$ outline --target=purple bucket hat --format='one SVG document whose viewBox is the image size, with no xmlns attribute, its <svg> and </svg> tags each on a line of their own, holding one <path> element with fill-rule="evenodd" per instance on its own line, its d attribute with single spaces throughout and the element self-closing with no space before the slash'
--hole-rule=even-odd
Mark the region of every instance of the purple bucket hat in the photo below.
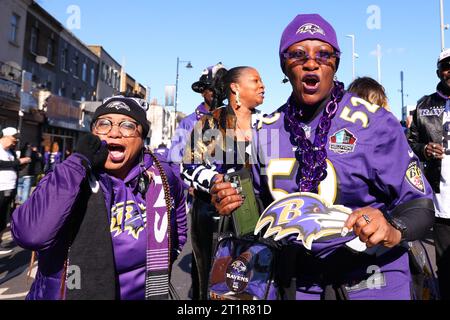
<svg viewBox="0 0 450 320">
<path fill-rule="evenodd" d="M 306 40 L 320 40 L 329 44 L 333 47 L 338 55 L 341 53 L 338 43 L 336 33 L 333 27 L 327 21 L 317 14 L 300 14 L 295 17 L 284 30 L 281 38 L 279 51 L 281 68 L 285 71 L 283 67 L 284 63 L 284 59 L 282 55 L 292 44 Z"/>
</svg>

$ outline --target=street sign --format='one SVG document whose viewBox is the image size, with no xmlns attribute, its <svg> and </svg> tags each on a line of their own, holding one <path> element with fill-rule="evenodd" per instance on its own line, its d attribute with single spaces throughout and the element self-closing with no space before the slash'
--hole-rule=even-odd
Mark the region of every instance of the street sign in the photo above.
<svg viewBox="0 0 450 320">
<path fill-rule="evenodd" d="M 175 104 L 175 86 L 171 85 L 167 86 L 165 86 L 165 106 L 168 107 L 173 107 Z"/>
<path fill-rule="evenodd" d="M 29 112 L 32 108 L 37 109 L 38 107 L 38 103 L 37 99 L 33 96 L 32 91 L 33 90 L 32 85 L 32 73 L 31 73 L 24 70 L 22 72 L 22 85 L 20 95 L 20 110 L 24 112 Z"/>
</svg>

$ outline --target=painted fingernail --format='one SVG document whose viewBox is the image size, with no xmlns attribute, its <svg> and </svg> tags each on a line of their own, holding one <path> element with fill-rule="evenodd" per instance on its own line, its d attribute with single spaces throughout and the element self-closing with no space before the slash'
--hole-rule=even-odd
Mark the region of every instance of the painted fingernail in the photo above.
<svg viewBox="0 0 450 320">
<path fill-rule="evenodd" d="M 237 188 L 239 186 L 235 183 L 231 183 L 231 187 L 233 188 Z"/>
<path fill-rule="evenodd" d="M 344 237 L 348 234 L 349 231 L 347 227 L 343 227 L 342 231 L 341 232 L 341 236 Z"/>
</svg>

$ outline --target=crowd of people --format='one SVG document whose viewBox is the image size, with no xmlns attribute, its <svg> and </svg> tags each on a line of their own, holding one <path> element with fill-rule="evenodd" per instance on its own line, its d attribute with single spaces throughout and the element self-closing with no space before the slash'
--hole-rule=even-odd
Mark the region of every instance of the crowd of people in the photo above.
<svg viewBox="0 0 450 320">
<path fill-rule="evenodd" d="M 293 236 L 291 232 L 276 244 L 277 260 L 268 283 L 267 299 L 329 300 L 407 300 L 421 298 L 422 283 L 417 286 L 411 266 L 411 242 L 423 240 L 433 229 L 441 299 L 450 299 L 450 219 L 448 144 L 450 121 L 450 49 L 440 53 L 436 72 L 440 80 L 436 92 L 419 100 L 407 133 L 391 112 L 385 90 L 378 82 L 368 77 L 357 78 L 346 88 L 336 77 L 342 52 L 333 26 L 318 14 L 300 14 L 290 21 L 281 35 L 278 58 L 280 66 L 293 90 L 279 108 L 264 116 L 256 108 L 263 103 L 266 89 L 259 71 L 250 65 L 227 68 L 221 63 L 207 67 L 191 88 L 204 99 L 193 113 L 180 122 L 169 147 L 163 144 L 151 151 L 144 143 L 150 128 L 146 116 L 148 103 L 135 97 L 115 96 L 105 100 L 93 116 L 90 133 L 81 137 L 73 153 L 63 158 L 57 143 L 43 153 L 25 143 L 19 160 L 12 151 L 17 141 L 17 129 L 5 128 L 0 143 L 0 173 L 9 179 L 0 179 L 1 229 L 5 227 L 7 212 L 17 188 L 18 207 L 11 215 L 11 229 L 15 242 L 22 247 L 37 252 L 38 270 L 27 299 L 170 299 L 173 295 L 170 279 L 173 264 L 189 236 L 192 243 L 191 299 L 210 300 L 211 271 L 217 257 L 216 250 L 225 233 L 239 240 L 237 221 L 232 216 L 254 196 L 258 215 L 282 199 L 293 199 L 284 210 L 271 234 L 282 233 L 294 216 L 302 214 L 296 197 L 307 195 L 322 203 L 349 210 L 337 233 L 318 222 L 315 232 L 320 235 L 308 246 L 306 237 Z M 240 275 L 253 265 L 241 257 L 232 261 L 218 278 Z M 68 286 L 68 270 L 74 266 L 81 269 L 82 286 Z M 243 172 L 250 181 L 251 194 L 229 177 Z M 230 286 L 224 298 L 243 292 L 248 285 L 242 282 Z M 376 288 L 370 287 L 371 266 L 378 267 Z M 41 171 L 47 173 L 30 193 Z M 255 244 L 262 245 L 261 237 L 252 237 Z M 310 209 L 317 214 L 320 205 L 316 203 Z M 187 227 L 187 214 L 191 218 L 191 229 Z"/>
</svg>

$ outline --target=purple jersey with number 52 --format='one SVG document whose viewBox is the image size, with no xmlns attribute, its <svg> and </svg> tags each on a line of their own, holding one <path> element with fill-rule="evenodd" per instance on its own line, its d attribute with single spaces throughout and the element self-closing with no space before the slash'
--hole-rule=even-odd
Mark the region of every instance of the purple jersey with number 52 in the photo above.
<svg viewBox="0 0 450 320">
<path fill-rule="evenodd" d="M 346 93 L 340 103 L 329 132 L 326 148 L 327 154 L 327 177 L 319 186 L 319 195 L 331 204 L 344 206 L 354 209 L 370 206 L 388 212 L 400 204 L 419 198 L 432 198 L 432 190 L 421 172 L 418 159 L 409 146 L 398 120 L 389 112 L 377 105 L 373 105 L 362 99 Z M 284 120 L 286 104 L 269 116 L 262 117 L 256 127 L 253 156 L 255 157 L 253 171 L 255 189 L 267 206 L 270 200 L 277 199 L 298 191 L 299 165 L 295 156 L 296 147 Z M 384 284 L 391 290 L 367 290 L 363 285 L 361 290 L 348 290 L 352 298 L 372 299 L 400 299 L 409 297 L 409 271 L 406 253 L 399 253 L 397 248 L 390 253 L 397 251 L 396 258 L 386 260 L 378 264 L 384 276 Z M 325 256 L 352 240 L 356 237 L 351 234 L 346 237 L 336 237 L 313 243 L 312 252 L 318 257 Z M 308 123 L 302 124 L 307 137 L 314 142 L 315 130 L 320 119 L 320 115 Z M 321 293 L 321 288 L 313 286 L 303 290 L 304 295 Z M 361 266 L 361 272 L 366 272 L 367 266 Z M 392 285 L 398 288 L 392 291 Z M 350 282 L 354 279 L 349 275 Z"/>
</svg>

